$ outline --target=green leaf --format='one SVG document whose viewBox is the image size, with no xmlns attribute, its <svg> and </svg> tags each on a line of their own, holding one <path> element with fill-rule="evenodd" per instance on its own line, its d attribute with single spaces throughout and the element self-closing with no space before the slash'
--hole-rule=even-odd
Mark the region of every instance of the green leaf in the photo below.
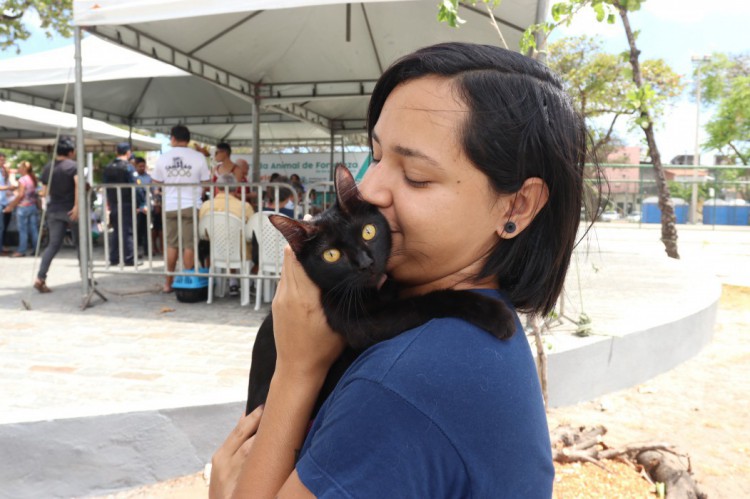
<svg viewBox="0 0 750 499">
<path fill-rule="evenodd" d="M 611 13 L 607 15 L 607 23 L 610 24 L 615 24 L 616 20 L 616 18 L 615 14 Z"/>
<path fill-rule="evenodd" d="M 602 22 L 604 20 L 605 16 L 605 12 L 604 7 L 601 3 L 596 3 L 598 4 L 593 5 L 594 10 L 596 13 L 596 18 L 598 22 Z"/>
</svg>

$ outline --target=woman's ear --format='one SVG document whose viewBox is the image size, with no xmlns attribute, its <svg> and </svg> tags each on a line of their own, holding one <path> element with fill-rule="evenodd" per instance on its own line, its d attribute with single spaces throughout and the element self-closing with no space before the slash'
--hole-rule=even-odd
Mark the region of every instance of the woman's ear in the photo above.
<svg viewBox="0 0 750 499">
<path fill-rule="evenodd" d="M 541 178 L 535 177 L 531 177 L 526 180 L 517 192 L 508 196 L 508 206 L 502 219 L 498 221 L 497 233 L 501 238 L 510 239 L 515 237 L 527 227 L 533 220 L 546 203 L 549 197 L 549 191 L 547 185 Z"/>
</svg>

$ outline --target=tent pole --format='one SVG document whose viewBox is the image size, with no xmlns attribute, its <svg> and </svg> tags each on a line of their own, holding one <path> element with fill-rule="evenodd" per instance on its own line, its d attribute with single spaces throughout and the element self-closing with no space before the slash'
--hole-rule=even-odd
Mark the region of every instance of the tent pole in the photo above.
<svg viewBox="0 0 750 499">
<path fill-rule="evenodd" d="M 253 149 L 252 182 L 259 182 L 260 180 L 260 122 L 260 99 L 256 96 L 253 101 L 253 122 L 252 139 Z"/>
<path fill-rule="evenodd" d="M 75 42 L 75 84 L 74 88 L 75 102 L 75 109 L 77 121 L 76 138 L 76 155 L 78 186 L 78 211 L 79 215 L 78 224 L 79 235 L 78 240 L 78 249 L 80 261 L 82 299 L 87 303 L 89 298 L 89 270 L 88 239 L 91 235 L 88 231 L 88 205 L 86 193 L 86 178 L 84 170 L 85 160 L 85 145 L 83 135 L 83 113 L 82 90 L 82 53 L 81 46 L 82 34 L 80 26 L 76 26 L 74 30 Z"/>
<path fill-rule="evenodd" d="M 537 47 L 537 60 L 543 64 L 547 65 L 547 55 L 545 37 L 538 31 L 535 36 Z M 535 23 L 540 24 L 545 22 L 547 18 L 547 13 L 549 10 L 549 0 L 538 0 L 535 18 Z"/>
<path fill-rule="evenodd" d="M 330 135 L 330 162 L 329 181 L 333 181 L 334 179 L 335 164 L 334 163 L 335 157 L 334 159 L 335 149 L 335 138 L 333 130 L 331 128 Z"/>
</svg>

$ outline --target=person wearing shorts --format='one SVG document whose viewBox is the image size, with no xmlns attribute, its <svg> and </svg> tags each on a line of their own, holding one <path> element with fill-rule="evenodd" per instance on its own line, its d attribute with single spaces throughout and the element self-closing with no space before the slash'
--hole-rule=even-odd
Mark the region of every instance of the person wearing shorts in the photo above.
<svg viewBox="0 0 750 499">
<path fill-rule="evenodd" d="M 166 266 L 169 273 L 174 272 L 180 255 L 182 256 L 182 270 L 193 269 L 195 257 L 194 241 L 196 210 L 200 205 L 203 188 L 194 185 L 183 187 L 175 184 L 196 184 L 210 180 L 210 172 L 204 155 L 189 147 L 190 135 L 188 128 L 182 125 L 177 125 L 171 129 L 170 142 L 172 148 L 158 159 L 151 179 L 156 183 L 163 183 L 162 204 L 166 220 Z M 173 276 L 167 274 L 163 291 L 167 293 L 172 291 Z"/>
</svg>

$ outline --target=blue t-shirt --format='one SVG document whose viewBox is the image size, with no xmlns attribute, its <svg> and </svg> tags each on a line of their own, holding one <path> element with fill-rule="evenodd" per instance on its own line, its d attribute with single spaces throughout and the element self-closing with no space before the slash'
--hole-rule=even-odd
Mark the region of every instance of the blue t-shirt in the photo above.
<svg viewBox="0 0 750 499">
<path fill-rule="evenodd" d="M 546 416 L 535 366 L 528 343 L 517 318 L 517 331 L 511 339 L 503 341 L 462 320 L 449 318 L 434 320 L 366 350 L 348 370 L 320 411 L 305 441 L 296 468 L 303 484 L 319 498 L 349 497 L 364 498 L 551 498 L 554 475 Z M 483 294 L 501 298 L 510 306 L 506 298 L 496 291 L 482 290 Z"/>
</svg>

